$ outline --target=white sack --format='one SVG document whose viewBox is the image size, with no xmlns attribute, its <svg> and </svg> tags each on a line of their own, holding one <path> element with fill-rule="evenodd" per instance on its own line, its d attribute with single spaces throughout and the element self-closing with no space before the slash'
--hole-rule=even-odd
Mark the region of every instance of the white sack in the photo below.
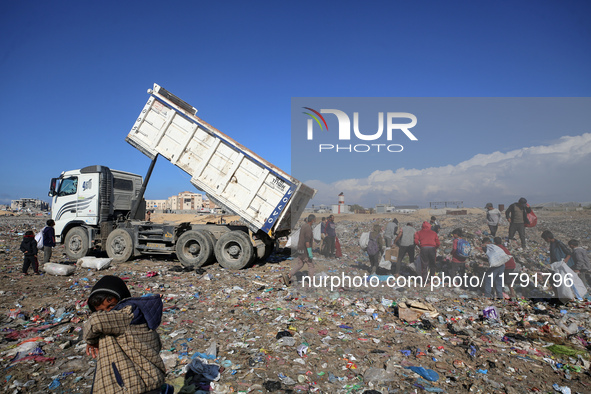
<svg viewBox="0 0 591 394">
<path fill-rule="evenodd" d="M 78 265 L 84 268 L 89 268 L 93 269 L 100 270 L 104 269 L 110 266 L 110 264 L 113 259 L 111 258 L 98 258 L 91 256 L 81 257 L 77 262 L 77 266 Z"/>
<path fill-rule="evenodd" d="M 74 273 L 76 269 L 76 265 L 68 265 L 53 263 L 45 263 L 43 266 L 43 270 L 48 274 L 59 276 L 66 276 L 70 275 Z"/>
</svg>

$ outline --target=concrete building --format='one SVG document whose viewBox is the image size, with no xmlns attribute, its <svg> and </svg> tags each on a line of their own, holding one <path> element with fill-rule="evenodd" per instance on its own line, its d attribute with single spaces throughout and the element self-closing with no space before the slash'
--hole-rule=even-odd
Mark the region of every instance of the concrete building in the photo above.
<svg viewBox="0 0 591 394">
<path fill-rule="evenodd" d="M 179 193 L 178 198 L 178 209 L 183 210 L 199 210 L 202 208 L 203 200 L 203 196 L 202 194 L 185 191 L 186 192 Z"/>
<path fill-rule="evenodd" d="M 30 210 L 41 211 L 45 211 L 49 209 L 49 205 L 47 202 L 37 199 L 27 198 L 23 198 L 18 200 L 12 200 L 10 206 L 12 210 L 25 210 L 32 211 Z"/>
<path fill-rule="evenodd" d="M 393 212 L 395 211 L 395 207 L 391 205 L 387 204 L 377 204 L 375 207 L 375 212 L 378 213 L 388 213 Z"/>
<path fill-rule="evenodd" d="M 201 210 L 204 208 L 209 208 L 211 204 L 215 207 L 203 194 L 185 191 L 170 197 L 166 200 L 149 200 L 152 201 L 166 201 L 165 208 L 173 211 L 182 210 Z"/>
<path fill-rule="evenodd" d="M 411 213 L 417 211 L 419 208 L 419 206 L 413 205 L 407 205 L 401 206 L 403 205 L 399 206 L 396 206 L 394 212 L 399 213 Z"/>
<path fill-rule="evenodd" d="M 146 200 L 146 209 L 151 210 L 159 210 L 163 211 L 167 209 L 169 209 L 168 204 L 168 200 Z"/>
</svg>

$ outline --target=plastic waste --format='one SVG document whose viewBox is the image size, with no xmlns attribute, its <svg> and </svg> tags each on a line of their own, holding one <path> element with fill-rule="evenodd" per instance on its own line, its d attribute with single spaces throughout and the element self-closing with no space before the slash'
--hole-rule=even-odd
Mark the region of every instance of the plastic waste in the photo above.
<svg viewBox="0 0 591 394">
<path fill-rule="evenodd" d="M 67 276 L 72 274 L 76 271 L 76 266 L 72 265 L 59 264 L 55 263 L 46 263 L 43 265 L 43 269 L 47 274 L 59 276 Z"/>
<path fill-rule="evenodd" d="M 493 319 L 495 320 L 499 318 L 499 314 L 497 308 L 494 306 L 490 306 L 485 308 L 484 307 L 483 314 L 484 318 L 489 319 Z"/>
<path fill-rule="evenodd" d="M 439 380 L 439 376 L 437 372 L 433 370 L 424 368 L 425 367 L 422 367 L 410 366 L 405 368 L 409 369 L 418 374 L 425 379 L 429 381 L 437 381 Z"/>
<path fill-rule="evenodd" d="M 567 386 L 559 386 L 559 385 L 555 383 L 552 387 L 554 388 L 554 390 L 560 393 L 565 394 L 571 394 L 571 389 Z"/>
<path fill-rule="evenodd" d="M 99 270 L 105 269 L 109 267 L 112 261 L 112 258 L 99 258 L 92 256 L 86 256 L 78 259 L 77 264 L 83 268 L 89 268 Z"/>
</svg>

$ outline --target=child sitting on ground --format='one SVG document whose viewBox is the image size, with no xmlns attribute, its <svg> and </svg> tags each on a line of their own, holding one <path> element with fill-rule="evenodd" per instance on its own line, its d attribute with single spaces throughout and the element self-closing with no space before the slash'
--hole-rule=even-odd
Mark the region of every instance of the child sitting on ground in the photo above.
<svg viewBox="0 0 591 394">
<path fill-rule="evenodd" d="M 124 281 L 119 277 L 107 275 L 101 278 L 92 288 L 88 301 L 89 309 L 94 312 L 86 323 L 84 329 L 84 339 L 87 343 L 86 353 L 94 358 L 98 357 L 92 391 L 97 393 L 125 391 L 130 394 L 155 394 L 166 392 L 167 387 L 164 383 L 165 377 L 165 366 L 160 356 L 161 344 L 160 337 L 156 330 L 161 321 L 163 306 L 160 296 L 156 295 L 137 298 L 132 298 Z"/>
</svg>

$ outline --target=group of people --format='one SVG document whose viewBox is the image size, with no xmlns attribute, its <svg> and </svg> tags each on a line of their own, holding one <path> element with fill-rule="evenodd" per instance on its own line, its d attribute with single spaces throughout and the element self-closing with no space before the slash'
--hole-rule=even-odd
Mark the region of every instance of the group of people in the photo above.
<svg viewBox="0 0 591 394">
<path fill-rule="evenodd" d="M 387 224 L 382 239 L 381 232 L 381 225 L 375 224 L 372 231 L 369 235 L 369 240 L 367 250 L 370 261 L 370 270 L 371 274 L 376 274 L 380 258 L 383 253 L 385 248 L 390 248 L 396 245 L 399 249 L 396 264 L 391 266 L 391 275 L 399 275 L 401 270 L 403 258 L 408 255 L 410 263 L 415 262 L 415 247 L 419 246 L 420 262 L 421 260 L 420 271 L 421 275 L 426 278 L 429 271 L 434 272 L 436 261 L 437 249 L 440 245 L 438 233 L 441 228 L 436 218 L 432 216 L 430 222 L 425 221 L 422 225 L 421 230 L 416 231 L 410 222 L 399 229 L 399 221 L 395 218 Z M 374 241 L 378 246 L 377 250 L 373 245 Z"/>
<path fill-rule="evenodd" d="M 554 234 L 548 230 L 544 230 L 541 235 L 542 239 L 549 244 L 549 252 L 550 264 L 563 260 L 579 277 L 588 288 L 591 283 L 591 264 L 587 252 L 580 244 L 578 240 L 574 239 L 569 240 L 566 246 L 562 241 L 555 238 Z"/>
<path fill-rule="evenodd" d="M 532 211 L 525 198 L 521 197 L 518 201 L 510 205 L 505 212 L 506 219 L 509 224 L 509 231 L 508 238 L 512 240 L 516 233 L 519 234 L 522 250 L 526 249 L 525 227 L 530 224 L 528 216 Z M 502 215 L 498 208 L 494 208 L 492 203 L 487 203 L 485 207 L 487 224 L 489 228 L 491 236 L 495 237 L 499 227 Z"/>
<path fill-rule="evenodd" d="M 320 252 L 323 256 L 328 257 L 335 257 L 336 249 L 336 225 L 334 221 L 334 216 L 330 215 L 328 218 L 324 217 L 321 218 L 320 228 L 321 234 Z"/>
<path fill-rule="evenodd" d="M 31 230 L 27 230 L 24 235 L 19 249 L 24 253 L 24 260 L 22 269 L 23 275 L 27 276 L 29 268 L 33 268 L 33 274 L 40 275 L 39 269 L 38 256 L 39 246 L 37 240 L 35 238 L 35 233 Z M 48 263 L 51 259 L 53 247 L 56 247 L 55 236 L 55 229 L 54 231 L 55 222 L 53 219 L 49 219 L 46 223 L 47 225 L 41 231 L 41 233 L 44 256 L 44 263 Z"/>
</svg>

